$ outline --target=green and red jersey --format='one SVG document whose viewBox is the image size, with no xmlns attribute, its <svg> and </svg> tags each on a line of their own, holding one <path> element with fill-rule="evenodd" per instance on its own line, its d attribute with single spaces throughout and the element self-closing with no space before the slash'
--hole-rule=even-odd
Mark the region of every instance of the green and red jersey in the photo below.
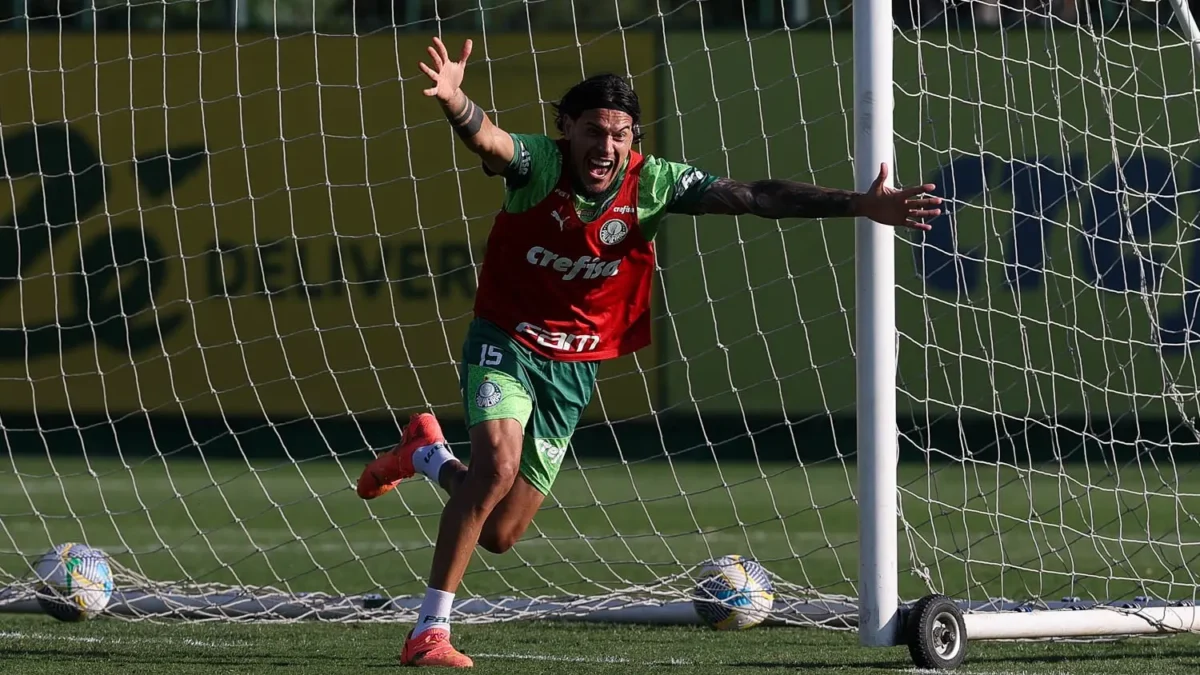
<svg viewBox="0 0 1200 675">
<path fill-rule="evenodd" d="M 515 157 L 505 173 L 506 199 L 489 236 L 475 303 L 475 315 L 495 324 L 537 354 L 556 361 L 602 360 L 630 353 L 650 344 L 651 292 L 655 264 L 653 240 L 662 217 L 671 212 L 686 212 L 716 178 L 688 165 L 671 162 L 633 152 L 607 194 L 590 199 L 575 192 L 566 163 L 566 145 L 545 136 L 514 135 Z"/>
</svg>

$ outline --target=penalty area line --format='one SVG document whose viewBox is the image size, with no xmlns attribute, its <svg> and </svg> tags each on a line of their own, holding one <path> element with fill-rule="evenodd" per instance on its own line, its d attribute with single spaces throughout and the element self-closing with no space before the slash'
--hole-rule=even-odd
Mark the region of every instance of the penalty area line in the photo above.
<svg viewBox="0 0 1200 675">
<path fill-rule="evenodd" d="M 654 661 L 644 661 L 619 657 L 581 657 L 527 654 L 476 653 L 468 655 L 474 658 L 512 660 L 590 664 L 621 664 L 647 666 L 685 666 L 696 665 L 692 662 L 684 659 L 673 659 Z"/>
</svg>

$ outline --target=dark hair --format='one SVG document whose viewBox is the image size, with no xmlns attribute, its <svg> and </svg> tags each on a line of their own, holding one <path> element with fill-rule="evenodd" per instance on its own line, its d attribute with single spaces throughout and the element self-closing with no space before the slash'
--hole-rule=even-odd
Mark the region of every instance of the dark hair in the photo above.
<svg viewBox="0 0 1200 675">
<path fill-rule="evenodd" d="M 561 133 L 564 129 L 564 120 L 568 117 L 575 120 L 585 111 L 595 109 L 608 109 L 626 112 L 633 120 L 633 142 L 640 142 L 643 136 L 640 124 L 640 104 L 637 94 L 623 78 L 611 73 L 602 73 L 590 77 L 575 85 L 564 95 L 559 103 L 553 105 L 556 111 L 555 125 Z"/>
</svg>

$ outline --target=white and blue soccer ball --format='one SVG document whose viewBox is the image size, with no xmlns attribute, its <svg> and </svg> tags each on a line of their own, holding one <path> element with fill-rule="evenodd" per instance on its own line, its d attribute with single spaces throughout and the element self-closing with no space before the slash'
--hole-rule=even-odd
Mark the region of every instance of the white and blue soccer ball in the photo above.
<svg viewBox="0 0 1200 675">
<path fill-rule="evenodd" d="M 753 627 L 763 622 L 772 610 L 774 598 L 773 586 L 766 570 L 758 563 L 738 555 L 729 555 L 706 563 L 701 572 L 693 592 L 693 605 L 702 622 L 715 630 L 739 630 Z"/>
<path fill-rule="evenodd" d="M 65 543 L 57 546 L 43 555 L 35 565 L 37 601 L 44 611 L 61 621 L 77 621 L 89 619 L 105 609 L 111 599 L 113 591 L 113 577 L 107 556 L 102 550 L 76 543 Z"/>
</svg>

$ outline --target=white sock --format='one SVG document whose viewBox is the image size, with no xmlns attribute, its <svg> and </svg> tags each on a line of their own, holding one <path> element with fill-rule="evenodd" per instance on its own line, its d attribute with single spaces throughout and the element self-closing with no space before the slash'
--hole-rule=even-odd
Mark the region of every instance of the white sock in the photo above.
<svg viewBox="0 0 1200 675">
<path fill-rule="evenodd" d="M 416 626 L 413 631 L 412 637 L 416 637 L 427 630 L 434 628 L 440 628 L 449 631 L 450 625 L 449 620 L 454 594 L 432 588 L 428 588 L 419 613 Z"/>
<path fill-rule="evenodd" d="M 414 468 L 434 482 L 438 482 L 440 469 L 445 462 L 456 458 L 450 451 L 448 445 L 439 442 L 432 445 L 420 447 L 414 451 L 412 459 Z"/>
</svg>

